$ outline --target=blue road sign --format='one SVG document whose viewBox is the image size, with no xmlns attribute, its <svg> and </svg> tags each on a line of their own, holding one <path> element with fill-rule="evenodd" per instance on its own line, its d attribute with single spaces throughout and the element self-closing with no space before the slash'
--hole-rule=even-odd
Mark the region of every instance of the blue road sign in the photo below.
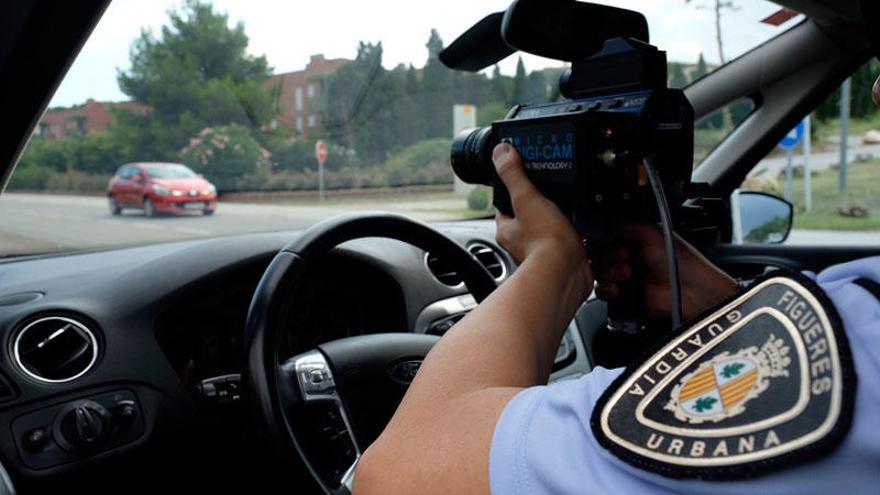
<svg viewBox="0 0 880 495">
<path fill-rule="evenodd" d="M 796 147 L 801 142 L 804 137 L 805 129 L 805 123 L 803 119 L 785 136 L 781 140 L 778 145 L 781 149 L 790 150 Z"/>
</svg>

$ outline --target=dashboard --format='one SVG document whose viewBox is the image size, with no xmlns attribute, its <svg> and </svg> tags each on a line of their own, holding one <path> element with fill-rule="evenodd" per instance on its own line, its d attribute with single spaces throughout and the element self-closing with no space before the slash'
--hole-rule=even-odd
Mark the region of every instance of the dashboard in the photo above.
<svg viewBox="0 0 880 495">
<path fill-rule="evenodd" d="M 261 275 L 279 248 L 295 236 L 296 232 L 276 232 L 162 244 L 99 252 L 14 259 L 0 263 L 0 323 L 0 423 L 11 427 L 0 431 L 0 459 L 17 483 L 42 489 L 57 484 L 85 481 L 94 486 L 97 472 L 103 480 L 146 475 L 136 466 L 156 466 L 156 458 L 164 461 L 163 473 L 176 471 L 191 477 L 196 464 L 218 472 L 240 473 L 248 438 L 240 374 L 244 368 L 243 330 L 251 297 Z M 351 241 L 336 248 L 310 273 L 308 281 L 293 298 L 282 353 L 291 356 L 338 338 L 381 332 L 415 332 L 441 334 L 476 305 L 452 267 L 428 253 L 398 241 L 372 238 Z M 434 225 L 442 232 L 472 252 L 500 283 L 516 269 L 511 258 L 494 243 L 494 222 L 486 220 Z M 560 345 L 553 379 L 575 378 L 591 369 L 587 337 L 573 320 Z M 231 474 L 216 480 L 221 487 L 235 477 Z"/>
</svg>

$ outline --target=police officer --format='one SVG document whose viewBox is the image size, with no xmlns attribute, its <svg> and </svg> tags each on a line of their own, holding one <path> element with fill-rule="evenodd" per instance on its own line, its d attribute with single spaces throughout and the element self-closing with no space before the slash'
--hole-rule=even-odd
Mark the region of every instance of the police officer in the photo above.
<svg viewBox="0 0 880 495">
<path fill-rule="evenodd" d="M 662 237 L 652 225 L 625 225 L 620 234 L 637 252 L 618 246 L 593 255 L 592 265 L 584 258 L 580 239 L 567 220 L 527 179 L 515 149 L 503 143 L 495 148 L 492 160 L 511 195 L 515 218 L 497 215 L 497 240 L 520 264 L 516 273 L 446 335 L 430 353 L 391 422 L 361 460 L 355 479 L 355 494 L 588 494 L 592 493 L 839 494 L 880 493 L 880 283 L 880 256 L 833 266 L 816 275 L 775 278 L 739 294 L 736 282 L 680 239 L 677 244 L 685 321 L 716 310 L 628 372 L 598 367 L 582 378 L 546 386 L 557 346 L 569 321 L 595 284 L 598 297 L 610 301 L 633 272 L 629 261 L 637 256 L 645 268 L 645 293 L 649 314 L 669 315 L 669 291 Z M 874 100 L 880 105 L 880 78 L 874 86 Z"/>
</svg>

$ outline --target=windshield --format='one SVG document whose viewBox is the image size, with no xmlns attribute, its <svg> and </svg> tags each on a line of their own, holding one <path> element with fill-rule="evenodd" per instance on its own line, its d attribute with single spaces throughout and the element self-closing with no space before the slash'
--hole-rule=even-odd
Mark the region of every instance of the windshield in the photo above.
<svg viewBox="0 0 880 495">
<path fill-rule="evenodd" d="M 491 190 L 455 181 L 449 162 L 451 140 L 457 131 L 501 120 L 514 104 L 558 100 L 557 82 L 566 64 L 529 55 L 513 56 L 477 74 L 450 71 L 439 62 L 438 53 L 479 18 L 507 7 L 509 0 L 424 2 L 312 0 L 299 2 L 276 0 L 167 0 L 163 1 L 113 0 L 69 71 L 39 123 L 0 200 L 0 255 L 79 250 L 243 233 L 303 229 L 331 215 L 358 210 L 391 210 L 431 222 L 492 216 Z M 713 0 L 624 0 L 608 3 L 642 11 L 649 20 L 652 42 L 668 53 L 669 85 L 681 88 L 789 27 L 795 20 L 776 25 L 759 22 L 780 8 L 763 0 L 720 2 Z M 203 177 L 211 185 L 192 190 L 159 186 L 140 179 L 139 167 L 124 164 L 137 164 L 155 179 Z M 698 126 L 699 143 L 728 133 L 734 120 L 722 118 Z"/>
<path fill-rule="evenodd" d="M 148 177 L 156 179 L 179 179 L 194 178 L 197 176 L 193 171 L 186 167 L 181 165 L 154 165 L 143 167 Z"/>
</svg>

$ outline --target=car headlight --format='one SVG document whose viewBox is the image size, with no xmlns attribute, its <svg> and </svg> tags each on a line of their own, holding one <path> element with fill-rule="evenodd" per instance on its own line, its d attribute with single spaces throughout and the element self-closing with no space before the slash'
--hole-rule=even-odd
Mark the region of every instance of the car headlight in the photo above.
<svg viewBox="0 0 880 495">
<path fill-rule="evenodd" d="M 216 193 L 216 187 L 213 185 L 209 185 L 209 186 L 201 191 L 201 194 L 206 195 L 212 194 Z"/>
<path fill-rule="evenodd" d="M 171 194 L 172 194 L 170 190 L 158 184 L 153 184 L 152 187 L 153 191 L 157 194 L 161 196 L 167 196 Z"/>
<path fill-rule="evenodd" d="M 172 190 L 172 195 L 177 196 L 181 196 L 183 195 L 183 191 L 175 190 L 173 192 Z"/>
</svg>

